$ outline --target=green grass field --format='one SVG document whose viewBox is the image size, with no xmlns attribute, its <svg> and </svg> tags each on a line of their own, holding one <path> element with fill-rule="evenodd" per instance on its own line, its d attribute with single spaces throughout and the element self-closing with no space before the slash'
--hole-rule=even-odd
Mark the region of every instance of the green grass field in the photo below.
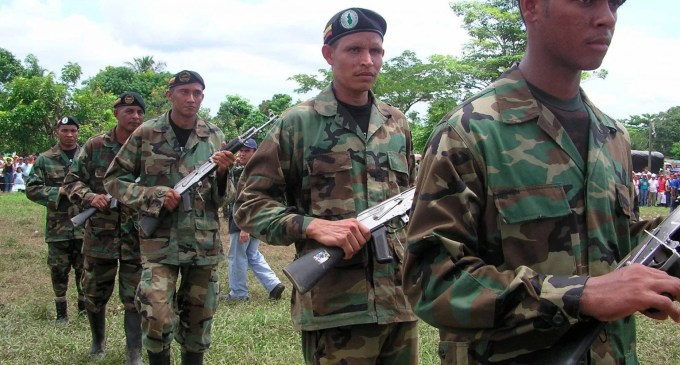
<svg viewBox="0 0 680 365">
<path fill-rule="evenodd" d="M 90 341 L 89 328 L 86 317 L 75 315 L 76 287 L 72 284 L 68 292 L 70 322 L 66 325 L 54 324 L 55 310 L 46 259 L 47 251 L 43 236 L 45 208 L 27 200 L 24 194 L 0 194 L 0 300 L 0 365 L 17 364 L 90 364 L 88 356 Z M 293 248 L 262 245 L 261 250 L 287 287 L 282 300 L 275 302 L 267 300 L 267 294 L 251 274 L 249 281 L 251 293 L 251 301 L 234 303 L 221 302 L 212 329 L 212 346 L 205 358 L 205 364 L 249 364 L 285 365 L 302 364 L 299 335 L 292 328 L 289 315 L 290 284 L 280 270 L 293 258 Z M 655 322 L 640 316 L 638 346 L 641 360 L 646 364 L 680 364 L 680 351 L 673 344 L 680 334 L 676 325 L 669 321 Z M 107 350 L 105 359 L 96 364 L 124 364 L 123 309 L 115 292 L 107 308 Z M 420 363 L 426 365 L 439 363 L 436 351 L 438 339 L 437 331 L 421 321 L 420 330 Z M 666 208 L 642 208 L 643 217 L 668 214 Z M 221 263 L 221 289 L 227 290 L 226 263 Z M 179 350 L 177 344 L 173 344 L 173 357 L 178 364 Z M 223 232 L 223 241 L 228 244 L 227 234 Z"/>
</svg>

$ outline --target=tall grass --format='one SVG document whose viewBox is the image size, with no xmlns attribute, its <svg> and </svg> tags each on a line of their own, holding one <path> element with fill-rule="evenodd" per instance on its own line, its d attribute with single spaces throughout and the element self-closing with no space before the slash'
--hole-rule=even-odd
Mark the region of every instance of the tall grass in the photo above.
<svg viewBox="0 0 680 365">
<path fill-rule="evenodd" d="M 27 200 L 23 194 L 0 194 L 0 297 L 0 364 L 70 364 L 91 364 L 88 356 L 90 341 L 89 326 L 85 317 L 76 315 L 76 299 L 75 286 L 71 285 L 68 293 L 70 322 L 65 325 L 57 325 L 54 321 L 55 314 L 53 297 L 46 260 L 47 249 L 44 240 L 44 208 Z M 212 327 L 212 345 L 205 358 L 207 364 L 251 364 L 284 365 L 303 364 L 299 334 L 292 329 L 289 313 L 291 285 L 281 273 L 281 269 L 293 258 L 293 247 L 277 247 L 262 245 L 261 250 L 274 270 L 288 287 L 281 301 L 268 301 L 268 294 L 250 273 L 249 279 L 251 298 L 249 302 L 221 302 Z M 638 336 L 640 357 L 647 364 L 680 364 L 680 351 L 673 345 L 680 332 L 670 321 L 656 322 L 640 316 Z M 123 309 L 115 290 L 107 308 L 107 346 L 106 357 L 96 364 L 123 364 L 125 357 L 125 342 L 123 328 Z M 420 327 L 420 364 L 438 364 L 437 347 L 438 339 L 437 330 L 421 322 Z M 642 216 L 668 214 L 665 208 L 642 208 Z M 226 262 L 220 264 L 222 291 L 228 288 Z M 173 344 L 173 357 L 178 365 L 179 351 L 177 344 Z M 223 241 L 228 244 L 228 235 L 223 231 Z"/>
</svg>

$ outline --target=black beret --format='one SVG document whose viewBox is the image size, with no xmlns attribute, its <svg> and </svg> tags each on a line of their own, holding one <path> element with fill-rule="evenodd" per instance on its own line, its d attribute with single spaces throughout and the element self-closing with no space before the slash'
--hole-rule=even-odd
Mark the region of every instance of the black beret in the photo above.
<svg viewBox="0 0 680 365">
<path fill-rule="evenodd" d="M 205 84 L 203 79 L 196 71 L 183 70 L 174 75 L 169 81 L 169 89 L 175 86 L 193 83 L 200 83 L 205 90 Z"/>
<path fill-rule="evenodd" d="M 127 106 L 139 106 L 145 113 L 145 104 L 142 98 L 138 93 L 134 92 L 122 92 L 116 100 L 113 105 L 114 108 L 122 107 Z"/>
<path fill-rule="evenodd" d="M 56 125 L 57 128 L 62 125 L 75 125 L 79 130 L 79 122 L 73 117 L 69 116 L 65 116 L 58 121 Z"/>
<path fill-rule="evenodd" d="M 384 18 L 375 12 L 367 9 L 359 8 L 351 8 L 341 11 L 334 15 L 328 22 L 324 31 L 324 44 L 331 44 L 338 39 L 346 35 L 358 32 L 373 32 L 378 33 L 382 39 L 386 31 L 386 22 Z"/>
</svg>

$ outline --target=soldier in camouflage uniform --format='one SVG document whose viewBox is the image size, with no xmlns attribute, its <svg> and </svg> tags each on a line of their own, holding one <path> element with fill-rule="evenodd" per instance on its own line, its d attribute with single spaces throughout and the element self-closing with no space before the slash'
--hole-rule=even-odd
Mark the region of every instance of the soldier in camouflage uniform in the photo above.
<svg viewBox="0 0 680 365">
<path fill-rule="evenodd" d="M 183 364 L 203 364 L 203 353 L 211 346 L 210 330 L 218 302 L 219 287 L 217 263 L 224 258 L 219 232 L 218 208 L 226 202 L 228 169 L 236 158 L 229 151 L 220 151 L 224 137 L 219 128 L 201 119 L 197 114 L 204 96 L 205 83 L 197 72 L 183 70 L 171 78 L 166 94 L 173 108 L 159 117 L 148 121 L 135 130 L 114 159 L 105 176 L 105 188 L 115 199 L 140 211 L 144 215 L 158 218 L 160 222 L 154 233 L 140 239 L 143 270 L 136 297 L 137 308 L 142 316 L 143 343 L 147 350 L 151 364 L 170 364 L 170 346 L 174 337 L 181 346 Z M 182 199 L 173 187 L 183 178 L 212 157 L 218 169 L 187 192 L 193 210 L 187 211 L 178 206 Z"/>
<path fill-rule="evenodd" d="M 560 337 L 575 324 L 592 318 L 609 322 L 583 360 L 592 364 L 637 364 L 634 313 L 655 307 L 661 311 L 649 317 L 680 319 L 680 309 L 660 293 L 667 292 L 676 299 L 680 293 L 680 280 L 660 271 L 636 264 L 612 273 L 618 263 L 637 243 L 643 222 L 634 225 L 632 167 L 629 135 L 623 126 L 598 110 L 579 88 L 581 71 L 599 67 L 613 33 L 619 1 L 570 2 L 558 0 L 520 0 L 520 7 L 527 27 L 528 41 L 525 57 L 490 86 L 446 115 L 434 130 L 427 145 L 416 184 L 417 190 L 408 231 L 407 257 L 404 272 L 404 285 L 418 317 L 439 328 L 441 364 L 534 363 L 533 352 L 559 345 Z"/>
<path fill-rule="evenodd" d="M 105 191 L 103 181 L 107 169 L 113 159 L 132 132 L 144 121 L 145 105 L 140 95 L 133 92 L 123 92 L 114 103 L 114 114 L 118 125 L 108 132 L 92 138 L 86 142 L 73 164 L 64 182 L 70 200 L 84 209 L 94 206 L 98 211 L 86 221 L 83 247 L 84 267 L 82 286 L 85 293 L 87 311 L 92 335 L 91 357 L 98 359 L 104 358 L 106 339 L 105 323 L 106 306 L 113 292 L 117 271 L 119 295 L 125 309 L 124 326 L 127 343 L 127 364 L 141 364 L 141 336 L 140 317 L 134 303 L 135 291 L 140 279 L 142 269 L 139 246 L 139 234 L 136 225 L 137 215 L 135 211 L 122 204 L 110 210 L 110 198 Z"/>
<path fill-rule="evenodd" d="M 235 219 L 239 227 L 270 244 L 287 245 L 294 241 L 298 257 L 322 245 L 342 247 L 346 259 L 332 270 L 308 293 L 293 292 L 291 309 L 294 327 L 301 331 L 303 354 L 307 364 L 415 364 L 418 360 L 417 321 L 401 287 L 401 269 L 405 231 L 397 229 L 388 234 L 388 244 L 395 261 L 383 264 L 376 262 L 370 245 L 365 245 L 370 238 L 370 230 L 356 220 L 357 214 L 405 190 L 411 185 L 414 163 L 410 130 L 404 115 L 397 109 L 379 101 L 371 91 L 382 64 L 382 41 L 386 26 L 385 20 L 376 13 L 366 9 L 352 8 L 337 13 L 327 24 L 321 53 L 332 68 L 333 83 L 314 98 L 292 108 L 277 122 L 247 165 L 240 181 L 243 189 L 238 198 Z"/>
<path fill-rule="evenodd" d="M 80 149 L 77 141 L 79 125 L 76 119 L 72 117 L 64 117 L 58 122 L 55 132 L 59 141 L 56 145 L 41 154 L 36 160 L 26 185 L 26 194 L 29 199 L 47 207 L 45 238 L 48 248 L 48 258 L 47 262 L 50 268 L 52 285 L 55 295 L 56 317 L 57 321 L 65 323 L 68 319 L 66 294 L 69 280 L 68 275 L 73 267 L 78 295 L 78 310 L 82 313 L 85 309 L 85 302 L 80 282 L 83 272 L 83 257 L 81 253 L 83 232 L 82 227 L 74 227 L 69 219 L 80 211 L 77 206 L 69 202 L 66 191 L 62 185 L 69 168 Z"/>
</svg>

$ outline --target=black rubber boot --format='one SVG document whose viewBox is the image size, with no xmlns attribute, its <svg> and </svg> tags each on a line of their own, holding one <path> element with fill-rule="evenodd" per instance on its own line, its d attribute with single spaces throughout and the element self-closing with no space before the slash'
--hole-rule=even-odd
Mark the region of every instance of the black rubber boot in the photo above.
<svg viewBox="0 0 680 365">
<path fill-rule="evenodd" d="M 159 353 L 154 353 L 150 351 L 147 350 L 148 357 L 150 365 L 170 365 L 171 363 L 170 349 L 168 348 Z"/>
<path fill-rule="evenodd" d="M 92 359 L 99 360 L 104 358 L 106 343 L 106 330 L 105 326 L 106 318 L 105 319 L 106 311 L 105 307 L 102 307 L 98 313 L 87 312 L 87 316 L 89 321 L 92 338 L 92 342 L 90 352 L 90 358 Z"/>
<path fill-rule="evenodd" d="M 139 313 L 130 311 L 125 311 L 124 316 L 124 327 L 126 339 L 126 365 L 143 365 L 141 354 L 142 341 L 141 326 L 141 317 Z"/>
<path fill-rule="evenodd" d="M 190 352 L 182 352 L 181 355 L 181 364 L 184 365 L 202 365 L 203 361 L 204 353 Z"/>
<path fill-rule="evenodd" d="M 65 301 L 61 301 L 55 300 L 56 312 L 56 322 L 59 323 L 64 323 L 68 322 L 67 307 L 67 302 Z"/>
</svg>

